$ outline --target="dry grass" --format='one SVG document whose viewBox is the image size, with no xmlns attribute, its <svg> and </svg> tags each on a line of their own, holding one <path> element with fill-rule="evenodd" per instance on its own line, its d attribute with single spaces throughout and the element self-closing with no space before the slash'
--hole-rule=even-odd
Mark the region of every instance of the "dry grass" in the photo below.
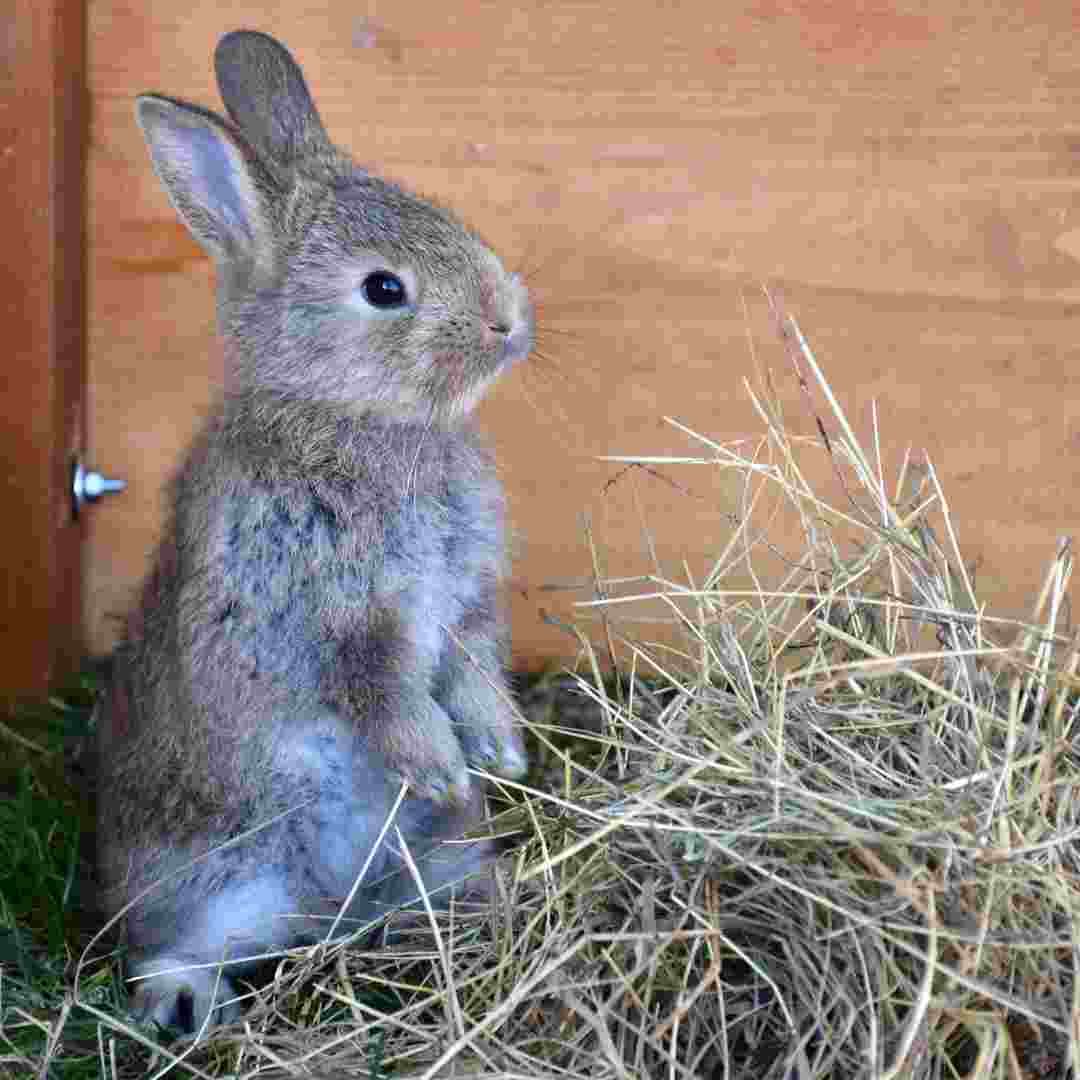
<svg viewBox="0 0 1080 1080">
<path fill-rule="evenodd" d="M 749 452 L 685 432 L 698 460 L 742 476 L 745 496 L 729 545 L 705 580 L 692 587 L 652 577 L 631 593 L 597 579 L 597 598 L 583 605 L 581 676 L 571 692 L 590 722 L 569 725 L 557 694 L 532 693 L 530 728 L 540 763 L 528 786 L 496 784 L 494 828 L 516 840 L 497 877 L 504 900 L 494 912 L 435 914 L 386 948 L 364 952 L 349 940 L 285 958 L 240 1025 L 198 1044 L 132 1054 L 122 1024 L 79 983 L 69 1004 L 97 1015 L 103 1074 L 304 1077 L 638 1078 L 1007 1077 L 1077 1074 L 1080 1043 L 1072 1037 L 1080 990 L 1072 968 L 1080 946 L 1080 805 L 1074 797 L 1080 762 L 1073 746 L 1078 721 L 1077 638 L 1061 631 L 1072 558 L 1062 543 L 1026 625 L 993 619 L 983 611 L 963 562 L 947 503 L 932 467 L 907 459 L 893 480 L 884 477 L 875 429 L 862 447 L 793 323 L 785 323 L 791 362 L 816 410 L 818 435 L 792 438 L 771 394 L 755 396 L 764 432 Z M 646 601 L 663 604 L 682 627 L 683 646 L 644 647 L 620 634 L 621 614 Z M 795 560 L 780 558 L 760 523 L 785 513 L 799 521 L 806 542 Z M 784 568 L 771 582 L 735 588 L 763 562 Z M 613 656 L 621 677 L 603 677 Z"/>
</svg>

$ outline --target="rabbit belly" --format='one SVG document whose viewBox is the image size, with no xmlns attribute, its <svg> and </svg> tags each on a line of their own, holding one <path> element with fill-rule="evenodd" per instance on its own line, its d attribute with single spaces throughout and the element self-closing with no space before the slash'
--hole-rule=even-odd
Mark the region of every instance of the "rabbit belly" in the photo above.
<svg viewBox="0 0 1080 1080">
<path fill-rule="evenodd" d="M 340 930 L 349 932 L 417 899 L 422 888 L 407 865 L 411 858 L 421 877 L 424 890 L 439 890 L 481 868 L 492 847 L 486 841 L 446 844 L 483 819 L 483 800 L 479 790 L 466 806 L 452 810 L 423 799 L 407 798 L 398 804 L 398 788 L 387 781 L 387 771 L 378 752 L 348 739 L 339 720 L 337 737 L 310 733 L 284 746 L 283 767 L 295 776 L 305 775 L 303 787 L 314 794 L 281 822 L 283 857 L 289 869 L 290 889 L 301 911 L 313 918 L 297 927 L 295 940 L 312 940 L 329 931 L 330 922 L 341 915 Z M 344 912 L 342 906 L 351 894 L 352 902 Z"/>
<path fill-rule="evenodd" d="M 262 825 L 251 821 L 251 835 L 191 862 L 175 850 L 165 856 L 166 863 L 190 863 L 155 896 L 146 897 L 130 915 L 128 932 L 132 947 L 133 1012 L 141 1018 L 195 1032 L 205 1021 L 230 1022 L 239 1015 L 233 978 L 248 974 L 260 962 L 284 949 L 323 940 L 336 926 L 336 937 L 367 928 L 392 909 L 414 905 L 426 891 L 436 907 L 447 907 L 448 888 L 481 869 L 493 851 L 489 841 L 443 845 L 483 817 L 479 795 L 468 808 L 451 813 L 421 800 L 407 799 L 397 809 L 378 766 L 366 755 L 359 766 L 339 741 L 316 736 L 282 749 L 277 765 L 290 775 L 286 785 L 311 794 Z M 421 880 L 412 873 L 402 849 L 406 846 Z M 345 790 L 340 780 L 350 774 L 357 787 Z"/>
<path fill-rule="evenodd" d="M 384 791 L 344 798 L 332 789 L 278 815 L 263 827 L 253 821 L 250 838 L 209 853 L 185 869 L 174 887 L 165 886 L 158 898 L 149 897 L 129 919 L 129 937 L 146 958 L 169 954 L 209 965 L 227 961 L 229 973 L 248 971 L 252 959 L 273 951 L 322 940 L 337 921 L 339 936 L 371 924 L 392 909 L 414 903 L 423 892 L 441 889 L 480 869 L 490 847 L 485 841 L 439 846 L 443 840 L 454 840 L 479 817 L 479 805 L 451 815 L 416 799 L 405 800 L 388 823 L 394 805 Z M 423 883 L 414 878 L 401 851 L 406 847 Z"/>
</svg>

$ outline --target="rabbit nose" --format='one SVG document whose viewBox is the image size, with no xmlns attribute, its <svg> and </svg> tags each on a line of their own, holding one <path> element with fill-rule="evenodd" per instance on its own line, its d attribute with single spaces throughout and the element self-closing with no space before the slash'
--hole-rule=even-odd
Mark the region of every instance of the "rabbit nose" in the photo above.
<svg viewBox="0 0 1080 1080">
<path fill-rule="evenodd" d="M 513 329 L 508 326 L 500 330 L 504 336 L 503 345 L 503 362 L 509 364 L 525 359 L 531 349 L 532 342 L 530 330 L 527 325 L 520 325 Z"/>
</svg>

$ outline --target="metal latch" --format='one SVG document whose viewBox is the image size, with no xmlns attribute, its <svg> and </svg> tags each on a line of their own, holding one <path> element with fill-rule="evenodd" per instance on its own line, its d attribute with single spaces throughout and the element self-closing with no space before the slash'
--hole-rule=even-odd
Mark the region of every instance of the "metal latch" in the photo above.
<svg viewBox="0 0 1080 1080">
<path fill-rule="evenodd" d="M 104 495 L 123 491 L 126 487 L 126 480 L 108 478 L 100 472 L 86 470 L 79 459 L 75 459 L 72 468 L 72 496 L 73 514 L 77 517 L 80 511 L 87 502 L 95 502 Z"/>
</svg>

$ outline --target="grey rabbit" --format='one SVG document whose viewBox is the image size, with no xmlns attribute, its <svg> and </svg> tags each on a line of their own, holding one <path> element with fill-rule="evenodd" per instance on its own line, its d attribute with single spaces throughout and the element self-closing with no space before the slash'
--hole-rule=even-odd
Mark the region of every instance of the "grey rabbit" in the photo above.
<svg viewBox="0 0 1080 1080">
<path fill-rule="evenodd" d="M 491 858 L 492 842 L 449 843 L 483 820 L 483 793 L 469 766 L 508 776 L 522 775 L 526 760 L 502 666 L 504 627 L 497 587 L 504 561 L 502 490 L 467 418 L 492 380 L 531 351 L 534 322 L 526 288 L 474 234 L 448 213 L 363 170 L 330 142 L 293 56 L 267 34 L 240 30 L 222 37 L 215 54 L 217 80 L 229 120 L 194 105 L 156 95 L 140 96 L 136 113 L 157 173 L 176 211 L 216 263 L 218 322 L 230 375 L 227 389 L 173 481 L 170 520 L 98 709 L 99 873 L 106 914 L 126 913 L 133 1011 L 140 1017 L 191 1031 L 238 1016 L 232 976 L 247 972 L 259 955 L 326 936 L 358 880 L 345 920 L 352 929 L 418 897 L 402 842 L 437 896 Z"/>
</svg>

